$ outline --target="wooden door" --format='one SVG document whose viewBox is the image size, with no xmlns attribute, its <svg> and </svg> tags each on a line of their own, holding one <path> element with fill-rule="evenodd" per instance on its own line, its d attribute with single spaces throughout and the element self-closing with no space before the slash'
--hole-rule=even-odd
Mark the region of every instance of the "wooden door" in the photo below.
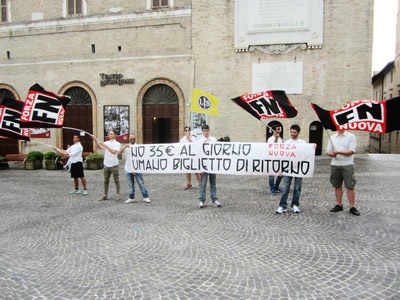
<svg viewBox="0 0 400 300">
<path fill-rule="evenodd" d="M 65 116 L 64 126 L 83 130 L 92 134 L 93 133 L 92 126 L 92 105 L 68 105 L 66 109 Z M 67 149 L 68 145 L 72 145 L 74 135 L 80 135 L 81 141 L 83 148 L 83 152 L 93 152 L 93 142 L 92 138 L 88 135 L 81 136 L 80 131 L 68 129 L 63 129 L 63 149 Z"/>
<path fill-rule="evenodd" d="M 0 154 L 1 156 L 5 156 L 7 154 L 19 154 L 18 140 L 17 139 L 5 138 L 0 138 Z"/>
<path fill-rule="evenodd" d="M 179 141 L 179 104 L 143 104 L 143 134 L 144 136 L 143 140 L 144 144 L 155 143 L 174 143 Z"/>
</svg>

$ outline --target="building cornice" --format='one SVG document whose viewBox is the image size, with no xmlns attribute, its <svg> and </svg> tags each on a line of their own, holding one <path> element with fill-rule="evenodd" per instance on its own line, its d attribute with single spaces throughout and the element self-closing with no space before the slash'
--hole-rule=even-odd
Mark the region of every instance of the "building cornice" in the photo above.
<svg viewBox="0 0 400 300">
<path fill-rule="evenodd" d="M 16 23 L 1 23 L 0 28 L 0 36 L 12 36 L 22 34 L 26 32 L 32 33 L 32 31 L 37 31 L 43 33 L 43 31 L 59 31 L 60 27 L 65 30 L 69 28 L 83 27 L 100 25 L 116 24 L 132 22 L 149 21 L 154 20 L 169 19 L 187 17 L 191 15 L 191 8 L 185 8 L 183 9 L 163 10 L 138 12 L 122 14 L 113 14 L 89 16 L 71 17 L 67 18 L 26 22 Z"/>
</svg>

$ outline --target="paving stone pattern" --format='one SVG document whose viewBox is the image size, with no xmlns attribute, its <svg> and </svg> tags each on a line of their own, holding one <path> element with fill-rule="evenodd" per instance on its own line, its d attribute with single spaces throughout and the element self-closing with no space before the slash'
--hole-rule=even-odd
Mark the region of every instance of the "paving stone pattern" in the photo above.
<svg viewBox="0 0 400 300">
<path fill-rule="evenodd" d="M 329 159 L 325 157 L 317 158 L 314 177 L 303 181 L 300 214 L 288 213 L 281 215 L 275 214 L 279 201 L 279 195 L 270 195 L 266 176 L 217 176 L 217 191 L 222 208 L 211 207 L 207 192 L 207 208 L 198 209 L 198 186 L 185 192 L 185 174 L 144 174 L 152 203 L 144 203 L 136 185 L 137 202 L 130 204 L 122 203 L 128 196 L 126 179 L 121 162 L 120 174 L 122 201 L 115 201 L 115 188 L 111 180 L 111 200 L 98 202 L 103 190 L 102 171 L 85 171 L 90 195 L 68 195 L 74 185 L 69 173 L 62 171 L 24 171 L 16 164 L 9 170 L 0 172 L 0 299 L 288 299 L 400 299 L 400 194 L 399 175 L 400 155 L 358 155 L 356 159 L 356 206 L 361 213 L 360 217 L 349 215 L 348 198 L 344 197 L 345 211 L 337 213 L 328 212 L 335 205 L 334 192 L 329 183 Z"/>
</svg>

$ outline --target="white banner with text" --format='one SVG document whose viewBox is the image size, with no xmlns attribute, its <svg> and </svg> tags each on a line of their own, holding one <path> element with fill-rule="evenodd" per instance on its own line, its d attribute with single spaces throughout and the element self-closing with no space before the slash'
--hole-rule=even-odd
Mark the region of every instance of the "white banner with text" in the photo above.
<svg viewBox="0 0 400 300">
<path fill-rule="evenodd" d="M 199 173 L 204 172 L 216 174 L 245 175 L 277 175 L 281 174 L 296 177 L 312 177 L 314 170 L 315 150 L 313 144 L 255 143 L 237 143 L 222 142 L 218 143 L 187 143 L 131 145 L 126 158 L 129 166 L 128 171 L 139 173 Z"/>
</svg>

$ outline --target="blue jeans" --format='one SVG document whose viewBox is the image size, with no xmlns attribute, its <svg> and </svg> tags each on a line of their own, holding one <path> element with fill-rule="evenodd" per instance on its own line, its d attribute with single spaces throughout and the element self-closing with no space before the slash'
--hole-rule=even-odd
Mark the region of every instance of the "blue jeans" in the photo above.
<svg viewBox="0 0 400 300">
<path fill-rule="evenodd" d="M 200 201 L 204 203 L 206 198 L 206 194 L 207 180 L 209 176 L 210 186 L 210 196 L 213 203 L 218 200 L 216 193 L 216 174 L 203 173 L 205 174 L 201 175 L 200 191 L 199 200 Z"/>
<path fill-rule="evenodd" d="M 269 185 L 271 190 L 274 189 L 274 190 L 278 190 L 279 188 L 279 186 L 283 178 L 283 176 L 277 176 L 277 177 L 274 185 L 274 176 L 269 176 Z"/>
<path fill-rule="evenodd" d="M 283 207 L 285 210 L 287 207 L 287 201 L 290 189 L 290 187 L 293 177 L 288 176 L 284 176 L 284 185 L 282 194 L 279 206 Z M 296 177 L 295 176 L 294 187 L 293 196 L 291 206 L 292 208 L 294 205 L 299 206 L 299 200 L 301 192 L 302 178 Z"/>
<path fill-rule="evenodd" d="M 144 183 L 143 178 L 141 173 L 137 173 L 135 176 L 133 173 L 126 173 L 128 182 L 129 190 L 129 198 L 131 199 L 135 199 L 135 177 L 140 189 L 143 196 L 143 198 L 148 198 L 148 196 L 149 196 Z"/>
</svg>

